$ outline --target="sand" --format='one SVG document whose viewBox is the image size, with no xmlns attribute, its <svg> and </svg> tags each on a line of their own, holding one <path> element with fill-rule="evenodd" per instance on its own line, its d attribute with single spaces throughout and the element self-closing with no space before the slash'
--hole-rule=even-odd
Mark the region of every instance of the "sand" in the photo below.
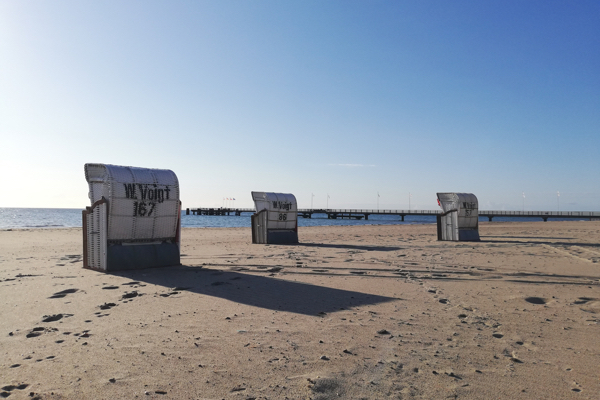
<svg viewBox="0 0 600 400">
<path fill-rule="evenodd" d="M 482 242 L 437 242 L 435 225 L 416 225 L 301 228 L 299 245 L 252 245 L 249 228 L 182 230 L 182 266 L 106 274 L 82 268 L 82 234 L 80 229 L 0 230 L 0 396 L 14 399 L 296 399 L 599 399 L 600 391 L 600 222 L 546 222 L 481 223 Z"/>
</svg>

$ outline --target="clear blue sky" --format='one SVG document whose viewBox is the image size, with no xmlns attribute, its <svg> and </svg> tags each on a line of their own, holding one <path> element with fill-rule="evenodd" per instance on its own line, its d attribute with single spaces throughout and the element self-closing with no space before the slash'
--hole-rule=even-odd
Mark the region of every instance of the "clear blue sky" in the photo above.
<svg viewBox="0 0 600 400">
<path fill-rule="evenodd" d="M 44 1 L 2 0 L 0 10 L 0 207 L 83 207 L 89 204 L 83 166 L 87 162 L 172 169 L 179 177 L 184 207 L 221 206 L 224 198 L 236 198 L 235 206 L 252 207 L 250 190 L 294 193 L 302 207 L 377 208 L 408 208 L 410 199 L 412 208 L 434 209 L 437 191 L 475 192 L 483 209 L 536 210 L 600 210 L 600 1 L 189 1 Z"/>
</svg>

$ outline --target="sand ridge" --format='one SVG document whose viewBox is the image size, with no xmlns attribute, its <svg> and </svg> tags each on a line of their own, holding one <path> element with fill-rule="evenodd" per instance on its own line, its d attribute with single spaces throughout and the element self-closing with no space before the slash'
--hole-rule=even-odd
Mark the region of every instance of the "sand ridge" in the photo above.
<svg viewBox="0 0 600 400">
<path fill-rule="evenodd" d="M 51 229 L 0 231 L 0 355 L 0 396 L 17 399 L 146 398 L 175 399 L 432 399 L 457 398 L 592 399 L 600 397 L 600 328 L 600 222 L 551 222 L 481 223 L 482 242 L 438 242 L 434 225 L 363 226 L 301 228 L 299 245 L 252 245 L 248 228 L 204 229 L 191 227 L 182 231 L 182 266 L 105 274 L 81 268 L 81 229 Z"/>
</svg>

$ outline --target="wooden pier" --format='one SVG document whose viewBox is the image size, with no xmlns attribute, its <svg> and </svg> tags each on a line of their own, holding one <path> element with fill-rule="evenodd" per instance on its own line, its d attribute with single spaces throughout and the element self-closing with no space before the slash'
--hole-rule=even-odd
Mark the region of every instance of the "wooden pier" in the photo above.
<svg viewBox="0 0 600 400">
<path fill-rule="evenodd" d="M 305 218 L 312 218 L 314 214 L 326 215 L 328 219 L 354 219 L 359 220 L 363 219 L 368 220 L 370 215 L 392 215 L 399 216 L 403 222 L 406 216 L 436 216 L 441 214 L 442 210 L 384 210 L 362 209 L 298 209 L 298 216 Z M 600 218 L 600 212 L 575 211 L 498 211 L 479 210 L 479 217 L 486 217 L 491 221 L 496 217 L 508 217 L 539 218 L 546 222 L 550 218 L 573 219 L 596 219 Z M 194 209 L 186 208 L 186 215 L 191 215 L 236 216 L 240 216 L 244 213 L 252 214 L 256 211 L 252 208 L 196 208 Z"/>
<path fill-rule="evenodd" d="M 223 216 L 229 216 L 231 215 L 240 216 L 244 213 L 251 213 L 251 214 L 255 213 L 255 209 L 251 208 L 198 208 L 194 209 L 186 208 L 186 215 L 190 215 L 190 213 L 194 215 L 200 215 Z"/>
</svg>

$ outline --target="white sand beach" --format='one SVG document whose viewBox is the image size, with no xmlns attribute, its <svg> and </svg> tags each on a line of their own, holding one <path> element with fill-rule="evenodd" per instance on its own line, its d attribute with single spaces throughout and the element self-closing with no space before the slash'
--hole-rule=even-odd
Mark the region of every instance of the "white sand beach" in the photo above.
<svg viewBox="0 0 600 400">
<path fill-rule="evenodd" d="M 600 399 L 600 222 L 549 222 L 480 223 L 481 242 L 437 242 L 435 225 L 404 225 L 300 228 L 300 245 L 252 245 L 250 228 L 200 229 L 182 229 L 182 266 L 106 274 L 82 268 L 82 229 L 3 230 L 0 234 L 0 395 L 12 399 L 283 399 Z"/>
</svg>

